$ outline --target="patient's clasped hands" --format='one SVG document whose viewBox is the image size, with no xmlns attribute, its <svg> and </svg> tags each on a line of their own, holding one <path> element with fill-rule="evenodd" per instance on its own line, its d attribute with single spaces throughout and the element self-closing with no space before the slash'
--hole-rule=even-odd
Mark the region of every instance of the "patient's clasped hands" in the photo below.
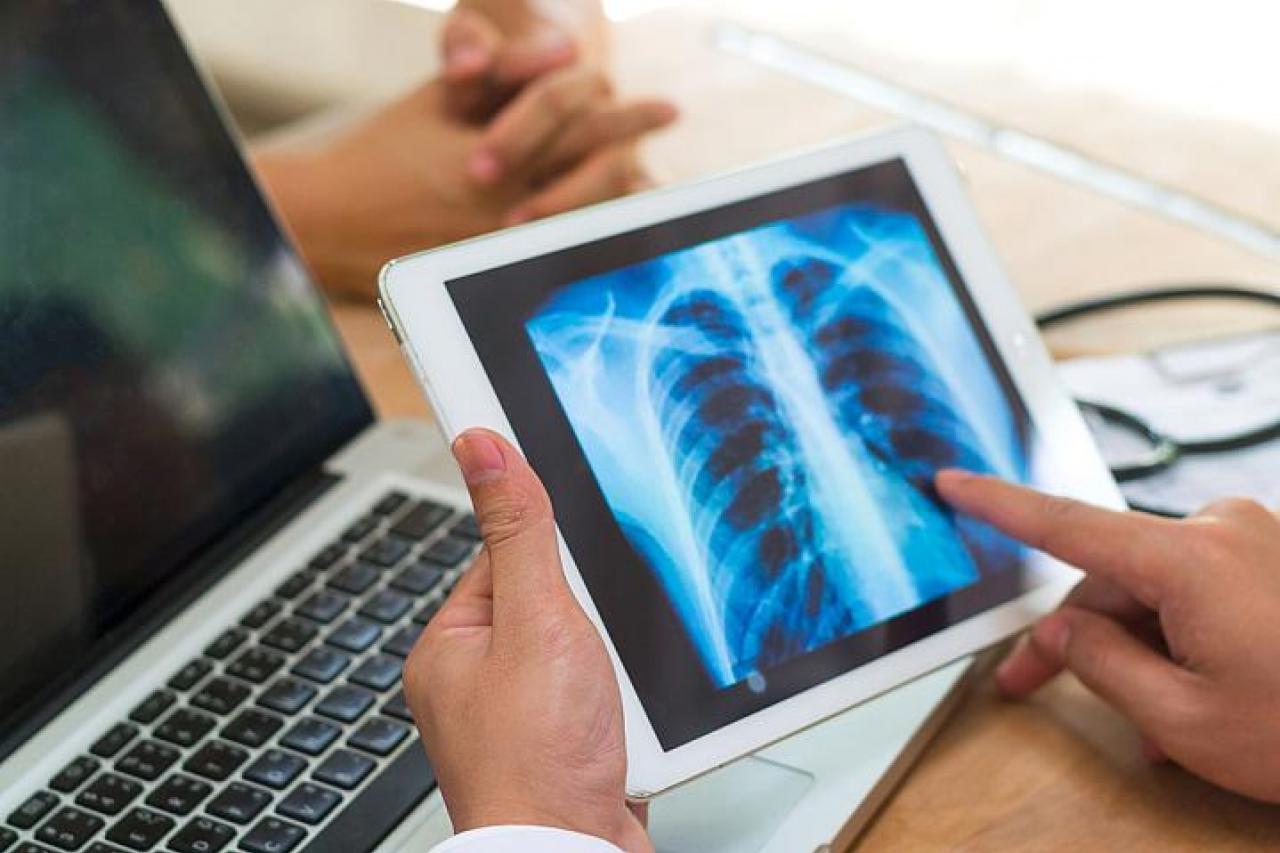
<svg viewBox="0 0 1280 853">
<path fill-rule="evenodd" d="M 627 194 L 648 183 L 637 156 L 637 143 L 643 136 L 674 121 L 676 109 L 664 100 L 619 101 L 605 68 L 605 25 L 597 0 L 463 0 L 446 23 L 443 38 L 443 71 L 438 77 L 315 147 L 254 152 L 259 174 L 315 274 L 328 290 L 367 299 L 373 292 L 378 269 L 391 258 Z"/>
</svg>

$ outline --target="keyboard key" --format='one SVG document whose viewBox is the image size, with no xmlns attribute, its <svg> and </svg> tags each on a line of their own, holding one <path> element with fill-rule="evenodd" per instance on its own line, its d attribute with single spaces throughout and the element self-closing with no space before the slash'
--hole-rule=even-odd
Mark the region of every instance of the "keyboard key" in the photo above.
<svg viewBox="0 0 1280 853">
<path fill-rule="evenodd" d="M 75 759 L 67 765 L 50 781 L 49 786 L 56 791 L 64 793 L 69 793 L 74 791 L 99 769 L 100 761 L 86 756 L 82 756 Z"/>
<path fill-rule="evenodd" d="M 319 823 L 341 802 L 341 796 L 332 790 L 308 782 L 297 786 L 275 809 L 284 816 L 312 825 Z"/>
<path fill-rule="evenodd" d="M 329 545 L 316 554 L 308 564 L 310 568 L 322 572 L 328 570 L 348 554 L 348 546 L 340 541 Z"/>
<path fill-rule="evenodd" d="M 240 842 L 240 848 L 251 853 L 286 853 L 298 846 L 307 834 L 303 828 L 276 818 L 266 818 L 259 822 Z"/>
<path fill-rule="evenodd" d="M 417 563 L 402 570 L 391 583 L 392 588 L 417 596 L 421 596 L 431 591 L 444 577 L 443 569 L 429 563 Z"/>
<path fill-rule="evenodd" d="M 147 781 L 154 781 L 179 759 L 180 755 L 176 749 L 154 741 L 144 741 L 134 746 L 114 767 L 119 771 Z"/>
<path fill-rule="evenodd" d="M 409 709 L 404 691 L 401 689 L 387 702 L 381 708 L 382 713 L 410 723 L 414 723 L 411 711 Z"/>
<path fill-rule="evenodd" d="M 143 724 L 149 724 L 153 722 L 176 701 L 175 695 L 167 690 L 157 690 L 152 693 L 130 712 L 129 718 L 135 722 Z"/>
<path fill-rule="evenodd" d="M 354 683 L 381 692 L 386 690 L 400 682 L 403 661 L 399 658 L 383 654 L 377 654 L 366 658 L 350 675 L 349 680 Z"/>
<path fill-rule="evenodd" d="M 312 843 L 315 850 L 347 850 L 351 845 L 349 839 L 384 838 L 399 826 L 429 793 L 435 785 L 435 774 L 428 761 L 424 749 L 404 748 L 365 783 L 362 790 L 327 820 L 327 825 L 317 833 Z"/>
<path fill-rule="evenodd" d="M 231 827 L 205 817 L 199 817 L 192 820 L 170 839 L 168 845 L 170 849 L 179 853 L 216 853 L 228 844 L 234 838 L 235 830 Z"/>
<path fill-rule="evenodd" d="M 421 633 L 422 627 L 416 624 L 412 624 L 399 629 L 382 647 L 383 651 L 401 658 L 407 658 L 416 644 L 417 640 Z"/>
<path fill-rule="evenodd" d="M 468 514 L 461 518 L 451 529 L 451 534 L 457 537 L 477 542 L 482 538 L 477 519 L 474 515 Z"/>
<path fill-rule="evenodd" d="M 169 680 L 168 685 L 176 690 L 185 691 L 191 689 L 212 670 L 212 664 L 203 658 L 197 658 L 187 664 Z"/>
<path fill-rule="evenodd" d="M 135 808 L 113 826 L 106 836 L 108 840 L 137 851 L 149 851 L 158 844 L 161 838 L 174 828 L 176 822 L 167 816 L 142 808 Z"/>
<path fill-rule="evenodd" d="M 317 755 L 324 751 L 340 735 L 341 729 L 332 723 L 312 717 L 308 717 L 299 721 L 282 737 L 281 742 L 286 747 L 311 755 Z"/>
<path fill-rule="evenodd" d="M 206 798 L 212 793 L 214 787 L 205 781 L 179 774 L 174 774 L 169 777 L 147 797 L 147 804 L 179 816 L 187 816 Z"/>
<path fill-rule="evenodd" d="M 378 624 L 359 617 L 353 617 L 346 620 L 327 637 L 326 641 L 330 644 L 354 653 L 360 653 L 371 647 L 381 636 L 382 628 Z"/>
<path fill-rule="evenodd" d="M 318 690 L 313 686 L 293 678 L 283 678 L 278 680 L 258 697 L 257 704 L 287 715 L 295 714 L 316 696 Z"/>
<path fill-rule="evenodd" d="M 412 605 L 412 600 L 405 595 L 389 590 L 381 590 L 373 595 L 358 612 L 362 615 L 387 624 L 394 623 L 404 615 Z"/>
<path fill-rule="evenodd" d="M 451 568 L 458 565 L 471 554 L 474 547 L 474 542 L 446 536 L 433 543 L 422 555 L 425 559 L 442 566 Z"/>
<path fill-rule="evenodd" d="M 280 718 L 272 714 L 250 708 L 243 711 L 221 731 L 223 737 L 252 748 L 262 747 L 284 724 Z"/>
<path fill-rule="evenodd" d="M 155 737 L 185 748 L 193 746 L 212 730 L 216 724 L 216 720 L 209 715 L 186 708 L 181 708 L 175 711 L 154 730 Z"/>
<path fill-rule="evenodd" d="M 94 755 L 104 758 L 110 758 L 116 755 L 122 748 L 136 737 L 139 731 L 138 727 L 127 723 L 118 723 L 91 746 L 90 750 Z"/>
<path fill-rule="evenodd" d="M 349 527 L 342 535 L 343 540 L 350 543 L 356 544 L 361 542 L 377 529 L 379 525 L 379 519 L 374 516 L 368 516 L 359 520 Z"/>
<path fill-rule="evenodd" d="M 258 788 L 239 782 L 233 782 L 205 807 L 210 814 L 238 824 L 247 824 L 255 818 L 270 804 L 272 798 L 270 794 Z"/>
<path fill-rule="evenodd" d="M 13 849 L 12 853 L 51 853 L 50 848 L 30 842 L 23 842 L 17 847 Z"/>
<path fill-rule="evenodd" d="M 376 762 L 367 756 L 349 750 L 339 749 L 328 756 L 314 771 L 313 776 L 319 780 L 343 789 L 350 790 L 358 786 L 376 766 Z"/>
<path fill-rule="evenodd" d="M 35 836 L 37 840 L 61 849 L 71 851 L 78 850 L 95 834 L 105 826 L 105 822 L 101 817 L 73 807 L 65 807 L 60 810 L 36 832 Z"/>
<path fill-rule="evenodd" d="M 85 853 L 123 853 L 120 848 L 100 842 L 93 842 L 85 851 Z"/>
<path fill-rule="evenodd" d="M 227 674 L 255 684 L 263 683 L 280 669 L 286 662 L 285 657 L 279 653 L 263 647 L 253 647 L 245 652 L 226 668 Z"/>
<path fill-rule="evenodd" d="M 240 682 L 223 677 L 213 678 L 196 694 L 190 699 L 191 704 L 218 715 L 226 715 L 232 712 L 251 695 L 251 688 Z"/>
<path fill-rule="evenodd" d="M 407 726 L 384 717 L 373 717 L 363 723 L 359 729 L 348 739 L 347 744 L 380 756 L 389 755 L 408 735 L 410 730 Z"/>
<path fill-rule="evenodd" d="M 386 516 L 392 515 L 402 506 L 406 503 L 408 499 L 406 495 L 400 492 L 396 491 L 387 494 L 375 504 L 372 511 L 377 515 Z"/>
<path fill-rule="evenodd" d="M 55 807 L 58 803 L 58 799 L 54 794 L 44 791 L 39 791 L 32 795 L 8 817 L 8 823 L 19 829 L 28 829 L 32 827 Z"/>
<path fill-rule="evenodd" d="M 215 781 L 223 781 L 232 775 L 249 757 L 249 753 L 242 748 L 222 741 L 213 740 L 203 746 L 183 764 L 184 769 L 190 772 Z"/>
<path fill-rule="evenodd" d="M 361 553 L 361 558 L 368 563 L 384 568 L 388 568 L 395 565 L 407 555 L 411 547 L 411 543 L 407 540 L 394 535 L 387 535 L 378 540 Z"/>
<path fill-rule="evenodd" d="M 291 673 L 325 684 L 334 680 L 351 662 L 350 656 L 338 650 L 324 646 L 314 648 L 296 665 L 292 668 Z"/>
<path fill-rule="evenodd" d="M 319 631 L 313 623 L 300 619 L 291 617 L 280 621 L 262 637 L 262 642 L 286 652 L 291 653 L 297 652 L 309 643 Z"/>
<path fill-rule="evenodd" d="M 333 588 L 354 595 L 361 595 L 376 583 L 380 576 L 378 570 L 371 566 L 357 561 L 340 570 L 329 580 L 328 585 Z"/>
<path fill-rule="evenodd" d="M 0 853 L 9 849 L 12 845 L 16 843 L 18 839 L 18 835 L 16 831 L 4 827 L 0 827 Z"/>
<path fill-rule="evenodd" d="M 413 622 L 419 625 L 425 626 L 435 615 L 444 604 L 444 599 L 440 598 L 436 598 L 423 605 L 415 614 L 413 618 Z"/>
<path fill-rule="evenodd" d="M 287 787 L 306 767 L 307 762 L 302 758 L 282 750 L 272 749 L 262 754 L 245 770 L 244 775 L 246 779 L 278 790 Z"/>
<path fill-rule="evenodd" d="M 302 593 L 309 589 L 320 575 L 316 570 L 308 568 L 295 573 L 276 589 L 275 594 L 281 598 L 291 600 L 295 599 Z"/>
<path fill-rule="evenodd" d="M 247 640 L 249 634 L 243 628 L 229 628 L 204 650 L 205 656 L 218 660 L 223 660 Z"/>
<path fill-rule="evenodd" d="M 245 627 L 256 630 L 263 627 L 283 609 L 283 605 L 278 601 L 272 598 L 268 598 L 255 605 L 241 620 L 240 624 Z"/>
<path fill-rule="evenodd" d="M 333 688 L 315 707 L 316 713 L 347 723 L 353 722 L 365 713 L 375 702 L 374 694 L 359 687 L 344 684 Z"/>
<path fill-rule="evenodd" d="M 391 532 L 406 538 L 419 541 L 423 540 L 443 522 L 450 514 L 449 510 L 430 501 L 423 500 L 414 506 L 391 528 Z"/>
<path fill-rule="evenodd" d="M 76 804 L 109 816 L 117 815 L 142 792 L 143 786 L 138 782 L 107 772 L 97 777 L 76 799 Z"/>
<path fill-rule="evenodd" d="M 324 624 L 329 624 L 340 615 L 350 605 L 350 600 L 345 596 L 324 589 L 314 593 L 294 609 L 294 613 Z"/>
</svg>

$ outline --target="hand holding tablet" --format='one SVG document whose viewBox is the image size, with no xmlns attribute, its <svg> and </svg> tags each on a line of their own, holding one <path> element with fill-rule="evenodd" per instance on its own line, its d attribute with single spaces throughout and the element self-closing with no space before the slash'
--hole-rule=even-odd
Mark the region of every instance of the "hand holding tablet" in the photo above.
<svg viewBox="0 0 1280 853">
<path fill-rule="evenodd" d="M 923 132 L 890 133 L 697 184 L 654 193 L 393 263 L 383 275 L 384 303 L 450 437 L 472 426 L 487 426 L 516 440 L 552 496 L 569 584 L 606 640 L 622 689 L 627 735 L 629 793 L 648 797 L 1024 628 L 1057 602 L 1077 573 L 946 507 L 932 488 L 937 471 L 955 466 L 1114 506 L 1119 495 L 986 243 L 942 150 Z"/>
</svg>

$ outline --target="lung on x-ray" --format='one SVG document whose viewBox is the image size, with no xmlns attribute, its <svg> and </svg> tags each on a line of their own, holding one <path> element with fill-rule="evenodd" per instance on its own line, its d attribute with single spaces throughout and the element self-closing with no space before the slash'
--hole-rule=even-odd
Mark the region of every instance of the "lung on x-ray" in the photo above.
<svg viewBox="0 0 1280 853">
<path fill-rule="evenodd" d="M 923 228 L 914 215 L 869 205 L 845 205 L 744 232 L 571 284 L 549 298 L 526 325 L 528 333 L 614 517 L 669 597 L 715 685 L 724 688 L 1019 564 L 1019 547 L 980 524 L 954 517 L 932 492 L 933 476 L 945 466 L 1026 479 L 1026 460 L 1016 418 Z"/>
</svg>

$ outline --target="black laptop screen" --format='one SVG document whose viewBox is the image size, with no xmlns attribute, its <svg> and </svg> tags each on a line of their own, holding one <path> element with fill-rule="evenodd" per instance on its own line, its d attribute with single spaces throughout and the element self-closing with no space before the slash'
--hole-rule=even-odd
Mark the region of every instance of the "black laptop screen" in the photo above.
<svg viewBox="0 0 1280 853">
<path fill-rule="evenodd" d="M 129 618 L 196 578 L 184 570 L 195 556 L 367 425 L 371 416 L 318 295 L 275 224 L 159 2 L 151 0 L 28 0 L 0 4 L 0 753 L 43 701 L 89 668 Z"/>
</svg>

